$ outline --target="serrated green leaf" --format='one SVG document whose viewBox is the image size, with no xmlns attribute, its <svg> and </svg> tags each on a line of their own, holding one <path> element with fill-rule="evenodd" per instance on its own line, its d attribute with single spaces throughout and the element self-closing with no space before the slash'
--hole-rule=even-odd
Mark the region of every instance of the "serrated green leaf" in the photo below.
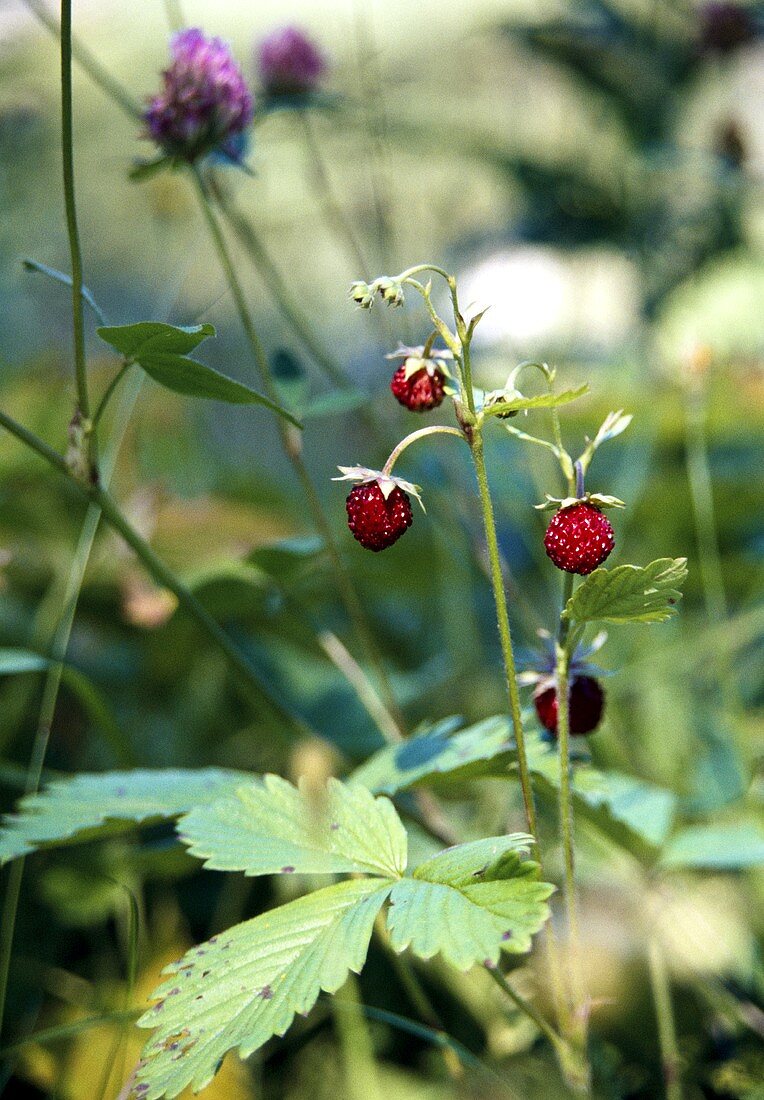
<svg viewBox="0 0 764 1100">
<path fill-rule="evenodd" d="M 661 856 L 661 865 L 672 868 L 734 870 L 764 866 L 764 828 L 756 821 L 742 821 L 732 823 L 701 825 L 684 828 L 671 837 Z"/>
<path fill-rule="evenodd" d="M 195 808 L 179 825 L 179 834 L 193 855 L 206 861 L 204 866 L 215 870 L 242 871 L 248 875 L 283 873 L 329 873 L 360 872 L 398 878 L 406 868 L 406 833 L 391 802 L 386 797 L 375 798 L 365 786 L 330 779 L 325 790 L 312 790 L 304 783 L 298 788 L 276 775 L 266 775 L 261 782 L 247 785 L 207 805 Z"/>
<path fill-rule="evenodd" d="M 6 816 L 0 829 L 0 865 L 41 847 L 64 842 L 83 832 L 90 836 L 93 830 L 110 820 L 139 821 L 176 816 L 234 789 L 250 778 L 246 773 L 211 768 L 199 770 L 143 770 L 78 775 L 72 778 L 52 781 L 41 792 L 22 798 L 16 814 Z"/>
<path fill-rule="evenodd" d="M 215 328 L 209 324 L 185 327 L 155 322 L 140 322 L 134 325 L 101 327 L 97 329 L 99 336 L 127 360 L 138 363 L 147 374 L 160 385 L 182 395 L 223 401 L 234 404 L 258 404 L 266 406 L 299 427 L 300 423 L 293 415 L 266 396 L 208 366 L 188 357 L 188 353 L 192 351 L 206 338 L 215 335 Z"/>
<path fill-rule="evenodd" d="M 682 594 L 678 587 L 687 575 L 686 558 L 655 560 L 646 567 L 623 565 L 611 570 L 599 568 L 585 578 L 566 605 L 565 614 L 579 623 L 596 621 L 610 623 L 652 623 L 666 621 L 675 611 Z"/>
<path fill-rule="evenodd" d="M 563 391 L 559 393 L 549 393 L 528 397 L 521 395 L 487 405 L 484 410 L 485 414 L 491 416 L 498 416 L 521 411 L 542 408 L 553 408 L 569 403 L 586 394 L 589 389 L 588 385 L 584 385 L 575 389 Z"/>
<path fill-rule="evenodd" d="M 531 840 L 524 833 L 513 836 L 496 837 L 448 849 L 419 866 L 412 877 L 403 879 L 393 886 L 387 919 L 393 947 L 400 953 L 408 947 L 421 958 L 428 959 L 438 953 L 458 969 L 466 970 L 476 963 L 495 966 L 502 949 L 516 954 L 530 950 L 532 935 L 539 931 L 549 916 L 547 901 L 555 887 L 537 880 L 538 864 L 519 858 Z"/>
<path fill-rule="evenodd" d="M 421 782 L 442 776 L 457 780 L 491 772 L 502 773 L 513 758 L 515 748 L 509 719 L 504 716 L 495 716 L 459 732 L 453 733 L 453 720 L 449 720 L 402 743 L 388 746 L 375 754 L 353 773 L 352 779 L 377 792 L 392 794 Z"/>
<path fill-rule="evenodd" d="M 365 960 L 374 920 L 390 890 L 389 882 L 366 879 L 347 881 L 327 887 L 239 925 L 191 951 L 164 972 L 172 976 L 155 991 L 156 1003 L 138 1022 L 140 1026 L 157 1029 L 144 1050 L 135 1083 L 149 1085 L 139 1094 L 146 1100 L 176 1097 L 189 1083 L 196 1092 L 206 1086 L 213 1077 L 223 1056 L 235 1047 L 245 1059 L 274 1035 L 284 1035 L 296 1013 L 307 1014 L 321 991 L 333 993 L 343 984 L 349 971 L 359 972 Z"/>
<path fill-rule="evenodd" d="M 135 324 L 119 326 L 104 326 L 97 329 L 98 335 L 124 358 L 139 361 L 143 356 L 155 354 L 165 354 L 186 355 L 193 351 L 204 339 L 216 336 L 216 329 L 210 324 L 205 324 L 190 326 L 175 326 L 160 322 L 140 322 Z"/>
<path fill-rule="evenodd" d="M 614 841 L 641 856 L 652 854 L 665 840 L 671 828 L 676 810 L 676 799 L 672 792 L 618 772 L 603 772 L 586 763 L 576 763 L 572 772 L 572 788 L 575 812 L 593 823 Z M 556 746 L 544 742 L 538 734 L 529 734 L 526 739 L 528 761 L 536 786 L 556 799 L 560 781 L 560 757 Z"/>
</svg>

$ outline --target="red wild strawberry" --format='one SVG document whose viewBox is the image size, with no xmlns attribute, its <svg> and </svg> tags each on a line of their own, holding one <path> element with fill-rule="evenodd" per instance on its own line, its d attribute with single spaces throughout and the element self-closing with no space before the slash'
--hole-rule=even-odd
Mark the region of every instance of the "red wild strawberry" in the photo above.
<svg viewBox="0 0 764 1100">
<path fill-rule="evenodd" d="M 355 539 L 364 547 L 376 552 L 393 545 L 412 523 L 412 511 L 408 494 L 395 484 L 385 496 L 379 482 L 375 480 L 356 485 L 351 491 L 346 502 L 348 525 Z"/>
<path fill-rule="evenodd" d="M 581 675 L 573 678 L 570 688 L 569 699 L 569 725 L 571 735 L 581 735 L 591 733 L 600 722 L 604 703 L 604 692 L 597 680 L 591 676 Z M 558 720 L 558 704 L 556 686 L 545 679 L 539 686 L 534 695 L 534 703 L 539 720 L 546 730 L 556 736 Z"/>
<path fill-rule="evenodd" d="M 399 402 L 411 411 L 422 412 L 436 408 L 443 402 L 445 378 L 442 372 L 435 366 L 424 366 L 407 376 L 407 366 L 404 362 L 392 376 L 390 387 L 393 394 Z"/>
<path fill-rule="evenodd" d="M 560 509 L 551 519 L 544 538 L 546 553 L 558 568 L 567 572 L 582 575 L 589 574 L 607 559 L 614 547 L 614 532 L 611 524 L 599 507 L 587 502 L 579 502 Z"/>
</svg>

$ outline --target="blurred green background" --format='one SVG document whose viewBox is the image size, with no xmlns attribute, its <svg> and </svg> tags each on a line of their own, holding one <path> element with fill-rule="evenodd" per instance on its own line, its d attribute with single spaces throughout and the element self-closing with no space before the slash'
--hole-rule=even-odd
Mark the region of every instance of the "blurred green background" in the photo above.
<svg viewBox="0 0 764 1100">
<path fill-rule="evenodd" d="M 662 627 L 614 629 L 599 660 L 609 671 L 606 720 L 591 741 L 593 760 L 675 791 L 682 821 L 750 825 L 762 845 L 762 426 L 764 422 L 764 45 L 761 10 L 744 6 L 736 35 L 720 22 L 723 5 L 615 0 L 569 2 L 310 2 L 183 4 L 184 23 L 227 38 L 256 88 L 252 48 L 272 28 L 293 21 L 312 34 L 331 60 L 323 98 L 306 112 L 284 109 L 259 116 L 247 160 L 254 174 L 219 168 L 215 177 L 242 235 L 230 234 L 250 305 L 287 399 L 299 405 L 335 391 L 321 363 L 349 376 L 355 407 L 306 421 L 304 453 L 352 573 L 410 728 L 457 713 L 472 721 L 504 710 L 501 666 L 471 468 L 451 439 L 409 450 L 398 472 L 422 485 L 428 514 L 386 555 L 367 555 L 346 531 L 343 488 L 329 481 L 338 463 L 380 467 L 391 447 L 421 422 L 391 401 L 386 352 L 429 335 L 421 305 L 359 313 L 347 299 L 348 283 L 430 260 L 457 274 L 463 302 L 490 306 L 475 343 L 478 385 L 499 386 L 519 360 L 540 357 L 557 365 L 562 389 L 588 381 L 592 393 L 563 412 L 564 438 L 575 451 L 612 408 L 635 414 L 629 431 L 595 458 L 589 487 L 624 498 L 612 564 L 686 554 L 691 568 L 680 616 Z M 85 578 L 68 657 L 94 684 L 95 705 L 63 686 L 46 763 L 55 771 L 216 763 L 258 771 L 345 770 L 382 743 L 372 719 L 319 642 L 330 630 L 362 659 L 268 412 L 192 403 L 145 382 L 125 437 L 114 488 L 132 520 L 232 632 L 282 697 L 335 747 L 294 745 L 270 714 L 248 711 L 233 688 L 225 660 L 148 578 L 111 532 L 100 530 Z M 589 979 L 594 995 L 598 1096 L 661 1096 L 660 1069 L 644 959 L 645 929 L 662 937 L 673 978 L 686 1096 L 763 1097 L 762 872 L 701 858 L 699 870 L 661 881 L 582 826 L 579 858 Z M 140 901 L 142 992 L 181 946 L 277 900 L 282 885 L 232 881 L 199 869 L 157 829 L 34 859 L 27 872 L 11 979 L 9 1036 L 118 1004 L 125 965 L 125 884 Z M 0 359 L 3 407 L 63 451 L 73 404 L 68 293 L 22 266 L 25 256 L 66 271 L 68 258 L 60 183 L 57 43 L 24 3 L 0 4 Z M 252 363 L 187 179 L 176 173 L 132 184 L 128 169 L 151 150 L 138 125 L 78 67 L 75 71 L 75 157 L 85 279 L 113 325 L 148 319 L 218 327 L 199 357 L 238 379 L 252 381 Z M 84 511 L 77 496 L 6 436 L 0 439 L 0 644 L 48 652 Z M 357 1065 L 326 1007 L 246 1067 L 229 1066 L 208 1095 L 450 1097 L 493 1088 L 478 1077 L 453 1086 L 428 1045 L 378 1021 L 370 1027 L 377 1062 Z M 551 463 L 496 427 L 488 452 L 518 648 L 527 653 L 558 615 L 559 583 L 542 550 L 543 520 L 531 505 L 562 488 Z M 426 979 L 449 1030 L 474 1053 L 495 1060 L 518 1097 L 565 1096 L 549 1056 L 536 1051 L 523 1019 L 505 1016 L 483 975 L 459 977 L 433 966 Z M 161 3 L 76 4 L 74 32 L 137 103 L 154 90 L 167 58 L 168 13 Z M 107 1073 L 117 1034 L 103 1028 L 68 1043 L 24 1048 L 5 1087 L 6 1096 L 115 1097 L 120 1083 Z M 29 675 L 0 680 L 0 807 L 10 809 L 22 784 L 40 704 L 40 678 Z M 447 810 L 464 838 L 504 828 L 508 798 L 521 822 L 518 790 L 485 780 L 451 794 Z M 415 1015 L 375 951 L 360 982 L 366 1003 Z M 104 388 L 116 364 L 91 327 L 87 341 L 94 388 Z M 548 435 L 546 414 L 536 413 L 527 430 Z"/>
</svg>

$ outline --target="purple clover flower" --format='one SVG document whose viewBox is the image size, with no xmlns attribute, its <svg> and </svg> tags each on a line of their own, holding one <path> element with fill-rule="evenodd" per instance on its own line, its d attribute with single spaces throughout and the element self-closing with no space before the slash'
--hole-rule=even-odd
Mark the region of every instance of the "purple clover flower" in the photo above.
<svg viewBox="0 0 764 1100">
<path fill-rule="evenodd" d="M 257 64 L 261 80 L 266 92 L 273 96 L 296 96 L 305 95 L 315 91 L 327 68 L 326 60 L 313 41 L 298 28 L 287 26 L 272 33 L 262 40 L 257 48 Z"/>
<path fill-rule="evenodd" d="M 757 28 L 752 12 L 739 4 L 722 0 L 711 0 L 700 9 L 700 43 L 702 51 L 708 53 L 728 54 L 755 39 L 757 35 Z"/>
<path fill-rule="evenodd" d="M 227 44 L 217 37 L 207 38 L 199 28 L 189 28 L 175 35 L 171 41 L 172 63 L 163 73 L 164 86 L 162 91 L 151 100 L 144 114 L 148 134 L 167 155 L 192 161 L 214 150 L 239 161 L 241 154 L 241 134 L 252 119 L 253 101 L 240 69 L 234 60 Z"/>
</svg>

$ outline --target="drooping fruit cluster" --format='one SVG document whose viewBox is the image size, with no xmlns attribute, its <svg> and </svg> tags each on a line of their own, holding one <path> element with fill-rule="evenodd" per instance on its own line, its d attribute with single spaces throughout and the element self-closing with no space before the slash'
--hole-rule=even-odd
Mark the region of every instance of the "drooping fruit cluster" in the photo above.
<svg viewBox="0 0 764 1100">
<path fill-rule="evenodd" d="M 572 679 L 569 694 L 569 726 L 571 735 L 584 735 L 593 731 L 599 723 L 602 715 L 604 703 L 604 692 L 600 684 L 593 676 L 579 675 Z M 556 685 L 547 680 L 540 683 L 534 694 L 534 704 L 540 722 L 547 731 L 556 736 L 558 720 L 558 702 Z"/>
<path fill-rule="evenodd" d="M 544 538 L 544 544 L 547 555 L 559 569 L 580 575 L 588 575 L 608 558 L 614 547 L 614 532 L 611 524 L 600 508 L 588 502 L 582 501 L 559 509 L 551 519 Z"/>
<path fill-rule="evenodd" d="M 397 485 L 392 486 L 386 496 L 377 480 L 358 484 L 349 493 L 346 503 L 349 528 L 356 540 L 364 547 L 375 552 L 380 551 L 394 544 L 413 522 L 410 500 L 406 492 Z"/>
<path fill-rule="evenodd" d="M 443 402 L 445 394 L 444 388 L 446 380 L 444 375 L 436 366 L 429 364 L 412 373 L 408 372 L 407 364 L 403 363 L 392 376 L 390 387 L 393 394 L 399 402 L 411 411 L 424 412 L 436 408 Z"/>
</svg>

